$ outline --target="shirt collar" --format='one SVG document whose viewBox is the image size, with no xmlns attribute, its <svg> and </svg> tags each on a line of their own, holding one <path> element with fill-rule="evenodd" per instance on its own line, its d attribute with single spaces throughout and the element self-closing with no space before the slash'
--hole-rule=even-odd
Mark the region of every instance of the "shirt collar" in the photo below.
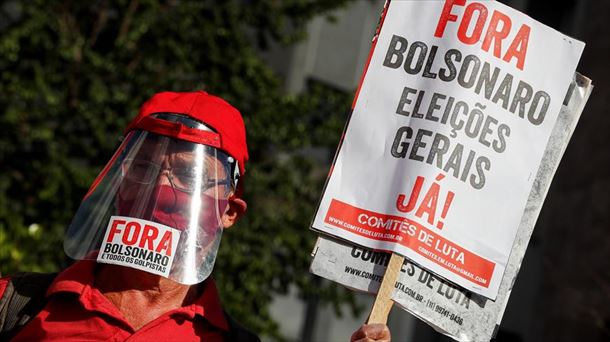
<svg viewBox="0 0 610 342">
<path fill-rule="evenodd" d="M 86 307 L 92 307 L 90 295 L 83 296 L 84 293 L 91 294 L 88 290 L 94 288 L 95 272 L 96 262 L 92 260 L 83 260 L 77 262 L 58 274 L 47 290 L 46 296 L 49 297 L 55 294 L 62 293 L 74 293 L 79 295 L 79 300 Z M 213 325 L 223 330 L 228 331 L 229 327 L 223 311 L 216 286 L 213 279 L 209 278 L 197 286 L 201 286 L 201 294 L 193 304 L 172 311 L 175 313 L 185 314 L 191 317 L 200 316 Z M 101 296 L 103 296 L 99 291 L 95 291 Z"/>
</svg>

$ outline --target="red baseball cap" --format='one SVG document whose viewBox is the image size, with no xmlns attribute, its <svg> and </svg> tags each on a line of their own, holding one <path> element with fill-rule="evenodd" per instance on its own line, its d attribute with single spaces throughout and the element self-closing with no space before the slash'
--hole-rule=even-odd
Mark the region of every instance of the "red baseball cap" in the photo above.
<svg viewBox="0 0 610 342">
<path fill-rule="evenodd" d="M 241 174 L 245 175 L 245 165 L 248 159 L 245 127 L 242 116 L 237 109 L 221 98 L 211 95 L 204 91 L 196 91 L 194 92 L 162 92 L 154 95 L 142 105 L 138 114 L 126 129 L 125 134 L 133 130 L 139 129 L 179 139 L 212 146 L 224 151 L 237 160 Z M 170 122 L 150 116 L 157 113 L 170 113 L 181 114 L 203 123 L 212 128 L 215 132 L 206 131 L 185 126 L 178 122 Z"/>
</svg>

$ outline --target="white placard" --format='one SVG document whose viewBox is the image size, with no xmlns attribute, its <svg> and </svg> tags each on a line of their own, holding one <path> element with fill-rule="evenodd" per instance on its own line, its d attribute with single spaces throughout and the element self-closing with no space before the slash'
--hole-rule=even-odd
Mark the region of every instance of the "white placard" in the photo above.
<svg viewBox="0 0 610 342">
<path fill-rule="evenodd" d="M 497 294 L 529 194 L 584 45 L 498 2 L 449 0 L 445 1 L 391 1 L 355 102 L 354 108 L 311 228 L 375 249 L 394 251 L 471 291 L 493 299 Z"/>
<path fill-rule="evenodd" d="M 406 259 L 400 272 L 392 299 L 404 309 L 431 325 L 434 329 L 459 341 L 489 341 L 497 330 L 501 320 L 519 270 L 538 216 L 552 179 L 593 87 L 590 80 L 580 75 L 576 74 L 548 143 L 543 159 L 527 201 L 526 208 L 522 215 L 516 237 L 504 276 L 502 278 L 496 300 L 491 300 L 485 297 L 468 291 Z M 321 236 L 315 246 L 311 268 L 312 273 L 334 281 L 355 290 L 375 294 L 378 290 L 390 258 L 389 254 Z"/>
</svg>

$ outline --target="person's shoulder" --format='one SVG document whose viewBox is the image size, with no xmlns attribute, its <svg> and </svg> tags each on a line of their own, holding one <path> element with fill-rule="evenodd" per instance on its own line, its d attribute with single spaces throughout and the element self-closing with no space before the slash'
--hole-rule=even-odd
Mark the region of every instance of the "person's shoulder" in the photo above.
<svg viewBox="0 0 610 342">
<path fill-rule="evenodd" d="M 7 287 L 11 280 L 11 278 L 10 276 L 7 276 L 0 278 L 0 298 L 2 298 Z"/>
<path fill-rule="evenodd" d="M 8 296 L 12 296 L 16 293 L 22 296 L 29 297 L 40 296 L 44 297 L 47 289 L 58 273 L 19 272 L 17 273 L 0 278 L 0 299 L 5 297 L 7 288 L 9 292 Z M 9 290 L 9 285 L 11 286 Z"/>
</svg>

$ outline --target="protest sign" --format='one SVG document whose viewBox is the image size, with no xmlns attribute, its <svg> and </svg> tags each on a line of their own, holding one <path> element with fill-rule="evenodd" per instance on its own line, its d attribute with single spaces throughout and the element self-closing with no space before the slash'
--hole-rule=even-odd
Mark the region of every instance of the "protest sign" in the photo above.
<svg viewBox="0 0 610 342">
<path fill-rule="evenodd" d="M 393 300 L 406 310 L 431 325 L 434 329 L 459 341 L 486 341 L 492 338 L 501 320 L 538 216 L 556 170 L 592 89 L 591 81 L 577 73 L 570 87 L 545 151 L 524 211 L 521 218 L 510 257 L 495 301 L 471 292 L 429 271 L 410 260 L 405 259 L 394 286 Z M 311 272 L 341 284 L 355 290 L 375 294 L 378 290 L 390 259 L 390 254 L 322 236 L 318 240 L 314 249 Z"/>
<path fill-rule="evenodd" d="M 523 213 L 545 150 L 584 45 L 500 3 L 489 1 L 446 0 L 442 1 L 390 1 L 348 123 L 312 225 L 313 229 L 375 249 L 391 251 L 407 257 L 423 267 L 473 292 L 492 299 L 497 295 Z"/>
</svg>

